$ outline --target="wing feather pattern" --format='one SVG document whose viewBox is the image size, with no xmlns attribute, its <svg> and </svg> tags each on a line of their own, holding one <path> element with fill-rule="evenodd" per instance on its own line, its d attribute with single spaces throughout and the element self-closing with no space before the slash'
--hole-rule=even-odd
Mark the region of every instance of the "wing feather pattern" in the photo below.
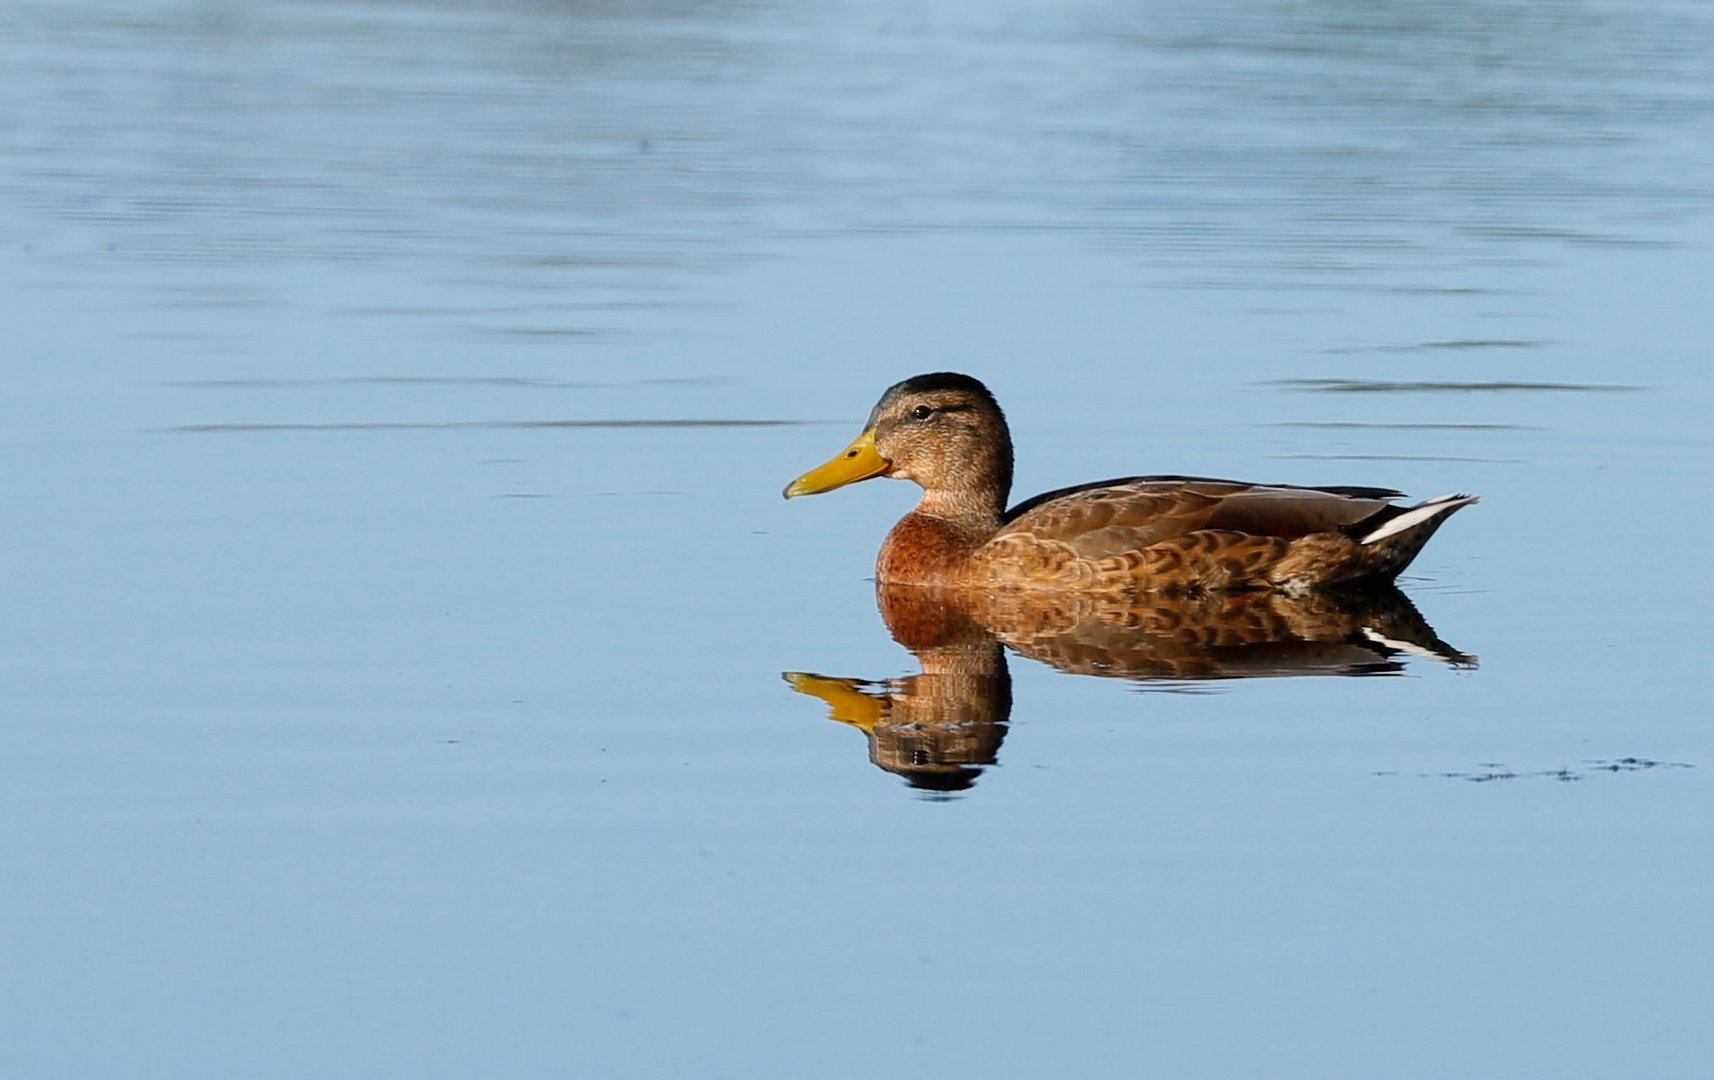
<svg viewBox="0 0 1714 1080">
<path fill-rule="evenodd" d="M 1016 507 L 993 539 L 1029 536 L 1040 542 L 1064 546 L 1081 559 L 1096 559 L 1144 549 L 1203 529 L 1290 540 L 1317 533 L 1348 532 L 1391 508 L 1389 501 L 1399 493 L 1379 488 L 1321 488 L 1255 484 L 1206 478 L 1151 476 L 1110 480 L 1047 493 Z"/>
</svg>

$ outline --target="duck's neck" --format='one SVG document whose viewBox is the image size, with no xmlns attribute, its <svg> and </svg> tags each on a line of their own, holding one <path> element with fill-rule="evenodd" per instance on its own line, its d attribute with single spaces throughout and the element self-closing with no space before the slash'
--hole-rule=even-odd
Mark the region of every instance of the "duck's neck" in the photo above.
<svg viewBox="0 0 1714 1080">
<path fill-rule="evenodd" d="M 957 489 L 926 489 L 913 513 L 953 523 L 964 530 L 984 530 L 990 534 L 999 528 L 1003 513 L 1004 492 Z"/>
</svg>

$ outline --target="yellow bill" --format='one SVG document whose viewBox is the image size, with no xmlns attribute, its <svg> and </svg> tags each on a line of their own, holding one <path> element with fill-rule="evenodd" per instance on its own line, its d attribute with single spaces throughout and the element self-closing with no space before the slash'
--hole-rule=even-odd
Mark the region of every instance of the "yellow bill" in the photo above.
<svg viewBox="0 0 1714 1080">
<path fill-rule="evenodd" d="M 784 498 L 820 493 L 886 473 L 892 468 L 892 463 L 882 456 L 876 448 L 874 430 L 870 429 L 861 434 L 850 446 L 828 462 L 798 477 L 784 489 Z"/>
</svg>

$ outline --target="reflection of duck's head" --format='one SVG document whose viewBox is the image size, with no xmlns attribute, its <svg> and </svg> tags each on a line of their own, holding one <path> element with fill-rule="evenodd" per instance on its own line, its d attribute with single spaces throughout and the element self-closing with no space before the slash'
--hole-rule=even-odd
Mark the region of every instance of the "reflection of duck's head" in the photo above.
<svg viewBox="0 0 1714 1080">
<path fill-rule="evenodd" d="M 862 730 L 868 738 L 871 762 L 905 778 L 915 789 L 950 793 L 970 788 L 985 767 L 994 763 L 1005 734 L 1012 702 L 1010 674 L 1000 644 L 979 622 L 970 607 L 944 591 L 880 586 L 878 593 L 882 613 L 896 640 L 916 654 L 922 673 L 879 684 L 789 672 L 785 678 L 800 692 L 820 698 L 829 705 L 831 718 Z"/>
<path fill-rule="evenodd" d="M 931 671 L 926 660 L 924 673 L 895 681 L 888 696 L 887 720 L 871 731 L 870 755 L 875 764 L 906 779 L 913 788 L 929 791 L 952 792 L 970 788 L 986 766 L 995 764 L 1006 730 L 1011 707 L 1011 682 L 1003 658 L 997 668 L 990 666 L 943 665 L 941 670 Z"/>
<path fill-rule="evenodd" d="M 1011 703 L 1010 678 L 1002 660 L 998 669 L 930 671 L 884 684 L 790 672 L 784 678 L 799 692 L 822 699 L 828 705 L 830 718 L 863 731 L 869 742 L 870 760 L 878 767 L 901 776 L 916 790 L 952 793 L 970 788 L 986 766 L 994 763 L 1005 734 Z"/>
</svg>

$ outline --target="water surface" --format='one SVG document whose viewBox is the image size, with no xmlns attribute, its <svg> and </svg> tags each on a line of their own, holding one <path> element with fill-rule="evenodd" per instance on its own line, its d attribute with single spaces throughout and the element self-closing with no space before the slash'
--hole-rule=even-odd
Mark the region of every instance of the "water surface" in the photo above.
<svg viewBox="0 0 1714 1080">
<path fill-rule="evenodd" d="M 8 514 L 0 611 L 4 1071 L 30 1076 L 661 1075 L 1699 1076 L 1705 1067 L 1713 757 L 1700 632 L 1710 595 L 1694 555 L 1711 526 L 1707 282 L 1714 279 L 1714 17 L 1695 2 L 1584 4 L 886 4 L 321 2 L 289 5 L 20 0 L 0 8 L 0 274 L 10 361 L 0 417 Z M 866 575 L 909 489 L 879 482 L 785 505 L 780 484 L 843 446 L 885 385 L 940 368 L 972 372 L 996 390 L 1019 442 L 1018 495 L 1144 471 L 1477 493 L 1400 582 L 1443 652 L 1382 633 L 1207 658 L 1142 650 L 1135 635 L 981 639 L 996 675 L 894 640 Z M 868 704 L 913 689 L 955 727 L 858 725 Z M 965 736 L 959 784 L 907 782 L 947 729 Z"/>
</svg>

